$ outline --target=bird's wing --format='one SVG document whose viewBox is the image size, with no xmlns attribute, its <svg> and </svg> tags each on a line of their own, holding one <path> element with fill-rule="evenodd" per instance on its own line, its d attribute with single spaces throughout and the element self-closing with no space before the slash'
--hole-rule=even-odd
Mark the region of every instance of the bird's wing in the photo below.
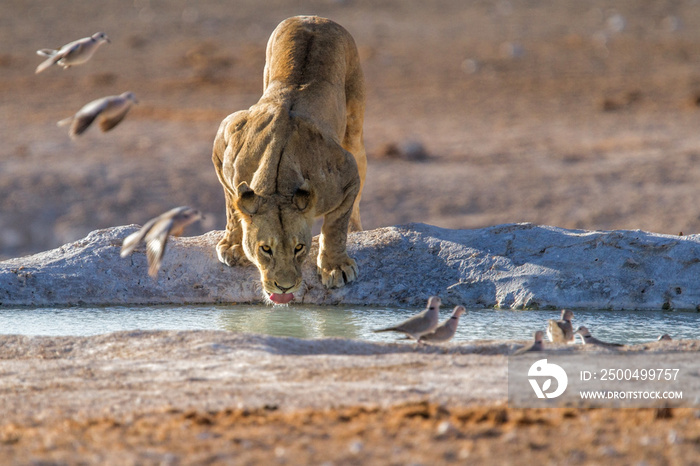
<svg viewBox="0 0 700 466">
<path fill-rule="evenodd" d="M 149 241 L 147 249 L 147 256 L 149 264 L 149 275 L 155 279 L 161 266 L 162 258 L 164 254 L 168 236 L 167 234 Z"/>
<path fill-rule="evenodd" d="M 548 320 L 547 335 L 552 342 L 556 342 L 560 343 L 565 341 L 564 333 L 559 325 L 558 321 L 552 319 Z"/>
<path fill-rule="evenodd" d="M 58 123 L 57 121 L 57 126 L 65 126 L 71 124 L 74 118 L 74 116 L 73 116 L 60 120 Z"/>
<path fill-rule="evenodd" d="M 410 333 L 405 330 L 405 327 L 415 325 L 414 323 L 416 319 L 420 319 L 422 317 L 426 314 L 427 310 L 424 310 L 419 313 L 414 315 L 410 317 L 404 321 L 396 325 L 375 330 L 374 331 L 375 333 L 391 331 L 396 331 Z"/>
<path fill-rule="evenodd" d="M 127 105 L 122 111 L 115 115 L 110 117 L 104 117 L 100 119 L 99 126 L 102 131 L 105 132 L 110 130 L 119 124 L 124 118 L 130 109 L 130 106 Z"/>
<path fill-rule="evenodd" d="M 172 217 L 161 217 L 160 216 L 155 223 L 146 237 L 147 245 L 147 256 L 149 264 L 149 275 L 154 278 L 157 276 L 166 247 L 168 238 L 174 223 Z"/>
<path fill-rule="evenodd" d="M 82 107 L 74 116 L 70 132 L 71 136 L 77 136 L 83 133 L 105 109 L 109 102 L 109 98 L 102 98 L 91 102 Z"/>
<path fill-rule="evenodd" d="M 445 341 L 450 339 L 454 334 L 454 330 L 449 325 L 449 320 L 439 325 L 433 332 L 427 333 L 421 336 L 419 340 L 436 341 Z"/>
<path fill-rule="evenodd" d="M 123 258 L 131 254 L 137 246 L 141 241 L 145 235 L 142 230 L 139 230 L 129 235 L 123 240 L 120 255 Z"/>
<path fill-rule="evenodd" d="M 574 334 L 574 330 L 571 321 L 558 321 L 557 323 L 561 331 L 564 341 L 568 342 L 575 340 Z"/>
<path fill-rule="evenodd" d="M 56 55 L 61 59 L 66 58 L 70 58 L 74 56 L 79 55 L 88 43 L 92 41 L 89 40 L 81 39 L 70 43 L 61 48 Z"/>
<path fill-rule="evenodd" d="M 51 49 L 41 49 L 36 51 L 37 55 L 47 57 L 51 57 L 55 55 L 58 51 L 59 50 Z"/>
<path fill-rule="evenodd" d="M 142 228 L 126 237 L 123 241 L 121 252 L 121 257 L 125 257 L 131 254 L 134 250 L 144 239 L 154 225 L 160 218 L 156 217 L 148 221 Z"/>
<path fill-rule="evenodd" d="M 429 329 L 431 323 L 429 314 L 427 309 L 409 318 L 400 324 L 395 327 L 396 330 L 401 331 L 407 333 L 415 333 L 424 332 Z"/>
<path fill-rule="evenodd" d="M 38 74 L 44 71 L 56 63 L 61 58 L 57 53 L 53 55 L 51 55 L 45 60 L 38 65 L 35 71 L 35 74 Z"/>
<path fill-rule="evenodd" d="M 605 342 L 597 339 L 593 337 L 591 337 L 597 345 L 609 347 L 620 347 L 625 346 L 619 343 L 615 343 Z"/>
<path fill-rule="evenodd" d="M 50 57 L 40 64 L 35 71 L 36 74 L 40 73 L 64 58 L 70 60 L 72 57 L 80 55 L 85 47 L 93 42 L 90 38 L 76 40 L 63 46 L 59 50 L 43 49 L 37 51 L 38 55 Z"/>
<path fill-rule="evenodd" d="M 98 115 L 95 113 L 90 113 L 86 114 L 77 115 L 73 118 L 70 132 L 71 136 L 78 136 L 85 132 L 95 119 Z"/>
</svg>

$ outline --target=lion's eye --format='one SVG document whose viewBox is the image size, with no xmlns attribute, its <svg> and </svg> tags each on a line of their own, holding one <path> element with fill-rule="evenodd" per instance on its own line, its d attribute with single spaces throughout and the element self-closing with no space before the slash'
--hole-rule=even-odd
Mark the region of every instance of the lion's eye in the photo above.
<svg viewBox="0 0 700 466">
<path fill-rule="evenodd" d="M 302 244 L 298 244 L 295 248 L 295 254 L 297 254 L 304 250 L 304 245 Z"/>
<path fill-rule="evenodd" d="M 269 246 L 265 245 L 264 245 L 260 247 L 260 250 L 264 253 L 268 255 L 272 255 L 272 250 Z"/>
</svg>

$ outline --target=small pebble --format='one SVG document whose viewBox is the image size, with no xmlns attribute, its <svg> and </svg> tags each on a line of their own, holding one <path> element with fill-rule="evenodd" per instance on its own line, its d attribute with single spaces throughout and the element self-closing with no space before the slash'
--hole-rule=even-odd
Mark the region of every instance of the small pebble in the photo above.
<svg viewBox="0 0 700 466">
<path fill-rule="evenodd" d="M 351 441 L 348 447 L 348 450 L 351 454 L 356 455 L 360 453 L 363 449 L 364 445 L 362 441 L 358 439 Z"/>
</svg>

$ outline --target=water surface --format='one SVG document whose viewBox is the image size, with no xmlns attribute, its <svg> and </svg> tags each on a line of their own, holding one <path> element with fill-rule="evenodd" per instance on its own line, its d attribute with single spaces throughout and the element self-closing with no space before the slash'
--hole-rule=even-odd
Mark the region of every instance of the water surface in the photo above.
<svg viewBox="0 0 700 466">
<path fill-rule="evenodd" d="M 180 306 L 29 308 L 14 308 L 0 309 L 0 334 L 87 336 L 125 330 L 188 330 L 205 329 L 307 338 L 338 337 L 374 341 L 394 341 L 401 336 L 391 333 L 372 333 L 374 329 L 400 322 L 414 313 L 418 309 L 335 306 L 267 306 L 237 305 L 233 306 Z M 660 334 L 668 333 L 675 339 L 700 339 L 700 314 L 692 312 L 652 311 L 602 311 L 575 311 L 574 326 L 586 325 L 598 339 L 630 344 L 655 340 Z M 529 339 L 535 330 L 544 330 L 548 319 L 559 318 L 560 311 L 526 311 L 475 309 L 466 312 L 461 319 L 455 341 L 493 339 Z M 442 310 L 441 320 L 449 317 L 451 310 Z"/>
</svg>

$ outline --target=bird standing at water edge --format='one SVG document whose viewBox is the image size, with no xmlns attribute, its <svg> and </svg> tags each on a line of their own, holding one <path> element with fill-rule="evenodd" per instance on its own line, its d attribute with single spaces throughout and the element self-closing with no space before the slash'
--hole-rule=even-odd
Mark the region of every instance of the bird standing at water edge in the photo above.
<svg viewBox="0 0 700 466">
<path fill-rule="evenodd" d="M 529 352 L 544 351 L 544 332 L 540 330 L 534 333 L 534 338 L 533 342 L 516 351 L 513 355 L 518 355 L 523 354 Z"/>
<path fill-rule="evenodd" d="M 431 333 L 423 334 L 418 341 L 439 342 L 446 342 L 452 339 L 454 336 L 459 323 L 460 316 L 463 315 L 466 310 L 463 306 L 456 306 L 453 311 L 452 315 L 446 320 L 438 325 L 438 327 Z"/>
<path fill-rule="evenodd" d="M 84 38 L 68 43 L 57 50 L 53 49 L 42 49 L 37 51 L 37 54 L 48 58 L 40 64 L 35 70 L 35 74 L 40 73 L 52 66 L 56 64 L 66 69 L 72 66 L 82 64 L 88 61 L 102 44 L 111 42 L 105 33 L 99 32 L 89 37 Z"/>
<path fill-rule="evenodd" d="M 157 276 L 166 247 L 167 241 L 169 235 L 180 236 L 186 226 L 202 218 L 201 212 L 186 206 L 181 206 L 173 209 L 150 220 L 138 231 L 126 237 L 123 241 L 121 252 L 121 257 L 125 257 L 133 252 L 136 247 L 144 240 L 147 245 L 147 256 L 149 264 L 149 275 L 154 278 Z"/>
<path fill-rule="evenodd" d="M 575 333 L 581 335 L 584 345 L 592 345 L 611 348 L 614 347 L 621 347 L 625 345 L 617 343 L 610 343 L 599 340 L 592 336 L 589 331 L 585 326 L 580 326 Z"/>
<path fill-rule="evenodd" d="M 574 316 L 573 311 L 565 309 L 561 311 L 561 319 L 559 320 L 550 319 L 548 322 L 547 333 L 549 340 L 555 343 L 569 343 L 574 342 L 574 333 L 571 321 Z"/>
<path fill-rule="evenodd" d="M 128 112 L 133 104 L 138 102 L 135 96 L 132 92 L 126 92 L 116 96 L 109 96 L 97 99 L 85 105 L 73 116 L 62 120 L 58 122 L 58 126 L 63 126 L 71 124 L 69 135 L 74 138 L 85 132 L 95 119 L 98 119 L 100 128 L 104 132 L 109 131 L 121 122 Z"/>
<path fill-rule="evenodd" d="M 431 296 L 428 301 L 427 308 L 397 325 L 385 328 L 374 330 L 375 333 L 391 331 L 400 332 L 418 341 L 422 335 L 433 332 L 437 328 L 439 320 L 439 310 L 441 303 L 440 297 L 435 296 Z"/>
</svg>

